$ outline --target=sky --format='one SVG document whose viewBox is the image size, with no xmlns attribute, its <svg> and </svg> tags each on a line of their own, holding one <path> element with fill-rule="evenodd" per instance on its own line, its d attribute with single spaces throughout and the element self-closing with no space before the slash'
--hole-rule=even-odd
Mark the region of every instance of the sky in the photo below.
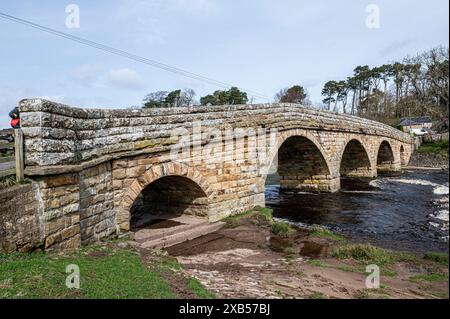
<svg viewBox="0 0 450 319">
<path fill-rule="evenodd" d="M 94 1 L 82 0 L 63 1 L 45 0 L 0 0 L 0 12 L 11 15 L 73 35 L 97 42 L 245 89 L 257 92 L 272 99 L 280 89 L 298 84 L 306 88 L 313 103 L 320 103 L 323 84 L 329 80 L 346 79 L 357 65 L 374 66 L 401 60 L 408 55 L 414 55 L 438 46 L 449 46 L 449 0 L 339 0 L 98 0 Z M 90 108 L 124 108 L 141 105 L 143 97 L 149 92 L 191 88 L 195 90 L 198 98 L 221 88 L 76 43 L 0 18 L 0 128 L 9 127 L 8 113 L 22 98 L 44 98 L 74 106 Z M 79 27 L 67 28 L 73 25 L 73 11 L 66 12 L 67 5 L 75 4 L 79 10 Z M 268 101 L 255 97 L 255 103 Z"/>
</svg>

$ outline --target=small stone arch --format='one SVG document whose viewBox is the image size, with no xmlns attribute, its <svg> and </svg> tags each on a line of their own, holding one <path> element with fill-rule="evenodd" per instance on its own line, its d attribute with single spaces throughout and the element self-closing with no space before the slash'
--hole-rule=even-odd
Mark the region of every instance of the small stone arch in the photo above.
<svg viewBox="0 0 450 319">
<path fill-rule="evenodd" d="M 199 190 L 204 193 L 205 196 L 204 205 L 209 205 L 211 199 L 214 194 L 206 180 L 197 169 L 184 164 L 176 163 L 164 163 L 166 164 L 153 165 L 130 185 L 124 192 L 119 207 L 116 212 L 116 221 L 121 231 L 129 231 L 130 229 L 131 209 L 135 201 L 145 188 L 157 181 L 167 177 L 179 177 L 190 181 L 194 184 L 197 185 Z"/>
<path fill-rule="evenodd" d="M 345 146 L 342 150 L 338 166 L 341 177 L 367 177 L 371 178 L 376 176 L 376 170 L 370 158 L 369 153 L 366 148 L 363 142 L 357 138 L 353 138 L 347 142 Z"/>
</svg>

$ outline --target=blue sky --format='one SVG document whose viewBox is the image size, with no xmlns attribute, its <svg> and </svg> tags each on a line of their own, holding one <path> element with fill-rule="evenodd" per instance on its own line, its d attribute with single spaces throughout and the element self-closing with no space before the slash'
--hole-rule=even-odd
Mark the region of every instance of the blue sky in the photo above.
<svg viewBox="0 0 450 319">
<path fill-rule="evenodd" d="M 373 66 L 401 59 L 407 55 L 421 52 L 440 45 L 448 46 L 449 31 L 448 0 L 385 0 L 381 1 L 343 0 L 338 1 L 326 0 L 135 0 L 61 1 L 47 0 L 33 1 L 1 0 L 0 11 L 65 32 L 105 44 L 244 88 L 254 90 L 272 98 L 279 89 L 295 84 L 300 84 L 306 87 L 314 104 L 321 101 L 320 93 L 324 82 L 333 79 L 345 79 L 357 65 L 366 64 Z M 8 127 L 7 113 L 21 98 L 42 97 L 79 107 L 123 108 L 140 104 L 147 92 L 192 87 L 200 97 L 219 88 L 100 51 L 0 19 L 0 127 Z M 66 29 L 66 6 L 72 3 L 80 7 L 80 29 Z M 374 3 L 380 7 L 380 29 L 366 28 L 366 5 Z"/>
</svg>

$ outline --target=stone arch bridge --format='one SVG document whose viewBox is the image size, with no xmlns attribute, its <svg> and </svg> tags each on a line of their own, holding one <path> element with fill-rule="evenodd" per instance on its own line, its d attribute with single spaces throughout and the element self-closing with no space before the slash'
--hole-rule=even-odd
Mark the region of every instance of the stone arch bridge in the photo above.
<svg viewBox="0 0 450 319">
<path fill-rule="evenodd" d="M 356 176 L 374 178 L 379 171 L 397 171 L 408 162 L 414 147 L 410 136 L 386 125 L 357 117 L 303 107 L 292 104 L 271 104 L 135 110 L 111 110 L 74 108 L 40 99 L 29 99 L 20 102 L 21 120 L 24 139 L 25 175 L 38 185 L 41 234 L 46 250 L 75 247 L 130 230 L 131 211 L 139 200 L 156 212 L 176 212 L 204 217 L 213 221 L 265 204 L 264 190 L 266 176 L 276 167 L 282 189 L 306 189 L 311 191 L 334 192 L 339 191 L 341 178 Z"/>
</svg>

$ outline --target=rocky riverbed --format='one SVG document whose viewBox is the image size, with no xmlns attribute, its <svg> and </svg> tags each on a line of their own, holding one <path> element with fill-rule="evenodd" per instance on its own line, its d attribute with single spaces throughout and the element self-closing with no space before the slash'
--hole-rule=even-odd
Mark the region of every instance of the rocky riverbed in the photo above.
<svg viewBox="0 0 450 319">
<path fill-rule="evenodd" d="M 444 260 L 446 255 L 430 255 L 426 260 L 421 256 L 386 251 L 372 246 L 350 244 L 342 237 L 323 229 L 310 230 L 296 229 L 282 236 L 273 233 L 275 221 L 270 221 L 258 212 L 254 212 L 228 221 L 227 226 L 216 232 L 168 249 L 169 254 L 176 257 L 183 266 L 186 275 L 195 277 L 219 298 L 402 298 L 448 298 L 448 271 Z M 380 289 L 367 289 L 366 284 L 366 266 L 377 262 L 381 270 Z"/>
<path fill-rule="evenodd" d="M 425 153 L 415 152 L 412 156 L 410 161 L 409 166 L 416 167 L 422 167 L 442 169 L 447 169 L 448 171 L 449 165 L 449 159 L 448 155 L 442 154 Z"/>
</svg>

